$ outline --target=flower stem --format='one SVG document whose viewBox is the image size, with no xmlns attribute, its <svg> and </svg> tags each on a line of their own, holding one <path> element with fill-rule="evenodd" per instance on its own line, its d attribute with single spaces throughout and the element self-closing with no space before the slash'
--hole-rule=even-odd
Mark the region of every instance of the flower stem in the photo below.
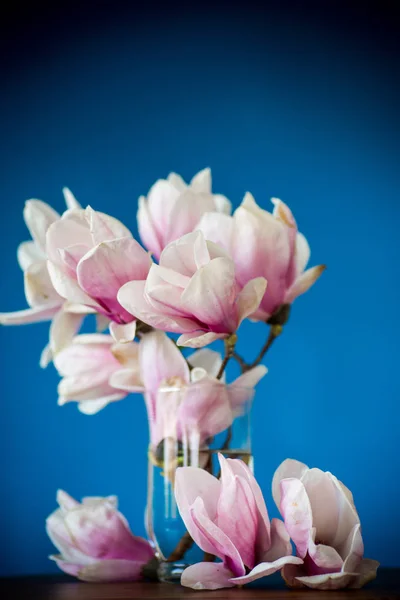
<svg viewBox="0 0 400 600">
<path fill-rule="evenodd" d="M 276 338 L 280 336 L 283 330 L 282 325 L 271 325 L 269 332 L 268 337 L 264 345 L 261 349 L 256 359 L 252 362 L 248 364 L 239 356 L 235 354 L 235 358 L 241 366 L 242 370 L 242 374 L 246 372 L 260 364 L 260 363 L 269 350 L 276 339 Z"/>
<path fill-rule="evenodd" d="M 222 376 L 230 359 L 234 354 L 234 350 L 237 340 L 237 335 L 232 333 L 225 341 L 225 356 L 222 363 L 216 378 L 219 380 Z"/>
<path fill-rule="evenodd" d="M 235 351 L 232 356 L 237 362 L 239 364 L 242 373 L 246 372 L 249 368 L 249 366 L 243 358 Z"/>
<path fill-rule="evenodd" d="M 173 551 L 167 558 L 167 562 L 174 562 L 182 559 L 186 552 L 190 549 L 194 542 L 194 541 L 187 531 L 182 537 Z"/>
</svg>

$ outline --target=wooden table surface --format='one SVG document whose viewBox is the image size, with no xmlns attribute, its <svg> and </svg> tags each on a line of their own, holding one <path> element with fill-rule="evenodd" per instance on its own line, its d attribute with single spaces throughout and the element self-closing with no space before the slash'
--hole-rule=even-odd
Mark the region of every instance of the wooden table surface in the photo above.
<svg viewBox="0 0 400 600">
<path fill-rule="evenodd" d="M 6 578 L 0 579 L 0 596 L 1 600 L 80 600 L 127 600 L 132 599 L 155 600 L 174 600 L 180 598 L 188 598 L 200 600 L 235 600 L 250 600 L 254 599 L 265 600 L 345 600 L 349 599 L 354 600 L 364 599 L 369 600 L 400 600 L 400 569 L 380 569 L 376 580 L 360 590 L 323 591 L 309 590 L 289 590 L 282 585 L 280 577 L 271 576 L 263 581 L 261 585 L 241 588 L 225 589 L 213 591 L 195 591 L 176 584 L 168 584 L 147 582 L 103 584 L 83 583 L 65 576 Z"/>
</svg>

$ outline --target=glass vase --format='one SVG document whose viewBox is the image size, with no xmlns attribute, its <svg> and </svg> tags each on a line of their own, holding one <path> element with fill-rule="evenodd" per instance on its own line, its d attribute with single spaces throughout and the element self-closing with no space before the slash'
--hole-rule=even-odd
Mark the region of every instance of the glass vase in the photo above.
<svg viewBox="0 0 400 600">
<path fill-rule="evenodd" d="M 240 458 L 252 469 L 250 410 L 254 393 L 254 388 L 242 388 L 220 384 L 208 392 L 201 383 L 181 388 L 165 388 L 158 393 L 157 404 L 165 409 L 162 418 L 158 415 L 150 425 L 152 441 L 149 448 L 148 475 L 148 494 L 146 516 L 146 524 L 148 537 L 154 548 L 158 563 L 158 580 L 169 582 L 179 582 L 181 574 L 187 566 L 206 560 L 212 560 L 191 539 L 180 516 L 174 494 L 175 473 L 177 468 L 183 466 L 199 467 L 219 478 L 220 469 L 218 459 L 219 452 L 228 458 Z M 189 406 L 189 417 L 180 415 L 182 406 Z M 207 392 L 210 396 L 206 401 L 204 397 Z"/>
</svg>

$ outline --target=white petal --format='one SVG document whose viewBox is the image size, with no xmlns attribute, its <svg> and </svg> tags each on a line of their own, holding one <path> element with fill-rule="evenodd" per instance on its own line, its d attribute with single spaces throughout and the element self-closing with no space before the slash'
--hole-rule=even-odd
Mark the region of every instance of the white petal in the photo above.
<svg viewBox="0 0 400 600">
<path fill-rule="evenodd" d="M 39 248 L 45 253 L 46 245 L 46 233 L 50 225 L 59 219 L 60 215 L 47 204 L 39 200 L 31 199 L 26 202 L 23 214 L 25 222 L 30 232 L 33 239 Z"/>
<path fill-rule="evenodd" d="M 109 328 L 112 336 L 116 342 L 125 343 L 131 342 L 135 338 L 136 332 L 136 319 L 131 322 L 126 324 L 118 324 L 114 322 L 110 322 Z"/>
<path fill-rule="evenodd" d="M 65 312 L 61 309 L 53 318 L 50 328 L 50 344 L 53 357 L 61 350 L 71 343 L 74 337 L 79 329 L 84 318 L 83 315 Z"/>
<path fill-rule="evenodd" d="M 17 258 L 19 265 L 24 272 L 34 263 L 44 261 L 46 257 L 43 251 L 37 246 L 35 242 L 31 241 L 22 242 L 18 247 L 17 252 Z"/>
<path fill-rule="evenodd" d="M 76 199 L 74 195 L 67 186 L 62 189 L 67 209 L 80 209 L 82 208 L 80 204 Z"/>
<path fill-rule="evenodd" d="M 191 354 L 188 358 L 188 362 L 194 367 L 200 367 L 204 369 L 211 377 L 216 377 L 220 369 L 222 362 L 222 357 L 220 353 L 214 351 L 207 348 L 203 348 Z"/>
<path fill-rule="evenodd" d="M 211 169 L 208 167 L 196 173 L 193 177 L 190 184 L 191 188 L 197 192 L 211 193 L 212 182 L 211 177 Z"/>
<path fill-rule="evenodd" d="M 92 415 L 97 413 L 110 403 L 116 401 L 123 399 L 126 395 L 125 393 L 121 394 L 116 393 L 111 395 L 96 399 L 97 400 L 89 400 L 78 404 L 78 408 L 81 413 L 88 415 Z"/>
</svg>

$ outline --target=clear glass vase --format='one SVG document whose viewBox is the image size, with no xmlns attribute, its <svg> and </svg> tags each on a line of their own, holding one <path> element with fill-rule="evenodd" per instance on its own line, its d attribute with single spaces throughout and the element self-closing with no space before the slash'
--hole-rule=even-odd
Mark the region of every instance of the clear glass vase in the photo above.
<svg viewBox="0 0 400 600">
<path fill-rule="evenodd" d="M 150 425 L 152 441 L 149 448 L 148 491 L 146 522 L 148 537 L 153 545 L 159 563 L 157 576 L 162 581 L 178 582 L 184 569 L 191 564 L 211 559 L 191 539 L 180 516 L 174 495 L 175 470 L 182 465 L 203 468 L 218 478 L 220 469 L 218 459 L 218 452 L 229 458 L 239 458 L 252 468 L 250 412 L 254 392 L 254 388 L 243 388 L 219 384 L 209 391 L 200 383 L 180 388 L 165 388 L 159 392 L 157 400 L 158 406 L 164 407 L 164 415 L 156 417 Z M 182 407 L 186 408 L 182 417 Z"/>
</svg>

